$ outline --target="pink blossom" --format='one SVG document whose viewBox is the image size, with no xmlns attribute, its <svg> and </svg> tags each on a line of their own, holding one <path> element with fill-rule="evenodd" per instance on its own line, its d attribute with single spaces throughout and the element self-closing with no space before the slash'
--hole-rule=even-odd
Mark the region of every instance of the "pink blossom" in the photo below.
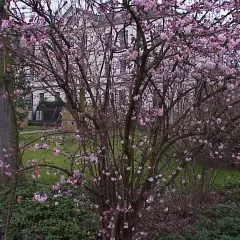
<svg viewBox="0 0 240 240">
<path fill-rule="evenodd" d="M 34 146 L 34 151 L 36 151 L 41 148 L 39 144 L 37 142 Z"/>
<path fill-rule="evenodd" d="M 233 89 L 234 91 L 235 86 L 233 85 L 235 84 L 229 83 L 227 85 L 228 90 L 232 91 Z"/>
<path fill-rule="evenodd" d="M 133 97 L 134 102 L 135 101 L 138 101 L 140 97 L 140 95 L 137 95 Z"/>
<path fill-rule="evenodd" d="M 53 185 L 52 188 L 52 190 L 59 190 L 60 188 L 60 186 L 58 185 Z"/>
<path fill-rule="evenodd" d="M 68 179 L 67 178 L 67 183 L 74 185 L 77 183 L 77 180 L 72 178 Z"/>
<path fill-rule="evenodd" d="M 139 120 L 139 124 L 142 126 L 146 125 L 145 124 L 144 120 L 142 118 Z"/>
<path fill-rule="evenodd" d="M 8 27 L 9 25 L 9 20 L 2 20 L 1 29 L 4 29 Z"/>
<path fill-rule="evenodd" d="M 188 25 L 188 26 L 184 28 L 184 32 L 187 34 L 190 34 L 192 30 L 192 26 L 190 25 Z"/>
<path fill-rule="evenodd" d="M 156 109 L 155 110 L 156 115 L 157 113 L 157 116 L 163 116 L 163 108 L 158 108 Z"/>
<path fill-rule="evenodd" d="M 60 150 L 56 148 L 54 148 L 54 155 L 58 156 L 60 152 Z"/>
<path fill-rule="evenodd" d="M 218 125 L 221 124 L 222 120 L 221 118 L 217 118 L 216 122 Z"/>
<path fill-rule="evenodd" d="M 49 150 L 49 145 L 46 143 L 45 143 L 42 145 L 42 149 Z"/>
<path fill-rule="evenodd" d="M 20 40 L 20 46 L 22 47 L 26 47 L 27 46 L 27 42 L 25 37 L 23 35 Z"/>
<path fill-rule="evenodd" d="M 93 163 L 97 163 L 98 161 L 98 157 L 93 154 L 92 153 L 89 157 L 90 162 Z"/>
<path fill-rule="evenodd" d="M 17 201 L 19 204 L 20 204 L 23 198 L 22 196 L 18 196 Z"/>
<path fill-rule="evenodd" d="M 135 51 L 129 52 L 128 51 L 126 58 L 130 60 L 136 60 L 138 56 L 138 52 L 134 50 Z"/>
<path fill-rule="evenodd" d="M 214 62 L 209 61 L 206 63 L 206 67 L 211 70 L 215 69 L 216 65 Z"/>
<path fill-rule="evenodd" d="M 34 195 L 33 200 L 38 202 L 42 203 L 46 202 L 47 198 L 47 195 L 45 194 L 41 196 L 38 192 L 36 193 L 34 193 Z"/>
<path fill-rule="evenodd" d="M 166 33 L 162 32 L 160 35 L 160 39 L 163 41 L 166 41 L 168 37 Z"/>
<path fill-rule="evenodd" d="M 152 203 L 154 199 L 153 196 L 150 195 L 147 199 L 146 201 L 148 204 Z"/>
<path fill-rule="evenodd" d="M 14 90 L 14 94 L 19 95 L 23 93 L 23 91 L 19 89 L 15 89 L 17 90 Z"/>
</svg>

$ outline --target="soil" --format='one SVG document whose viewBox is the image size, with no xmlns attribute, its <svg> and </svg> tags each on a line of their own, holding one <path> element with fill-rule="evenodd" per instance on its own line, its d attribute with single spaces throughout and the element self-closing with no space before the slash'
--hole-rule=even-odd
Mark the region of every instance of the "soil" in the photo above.
<svg viewBox="0 0 240 240">
<path fill-rule="evenodd" d="M 134 239 L 137 240 L 149 240 L 154 239 L 154 235 L 158 235 L 158 239 L 165 236 L 172 234 L 179 234 L 187 231 L 189 233 L 194 233 L 196 224 L 198 223 L 198 218 L 199 214 L 209 210 L 219 204 L 227 201 L 228 197 L 227 193 L 223 195 L 222 193 L 215 191 L 211 191 L 206 194 L 204 201 L 200 202 L 199 198 L 195 201 L 185 194 L 173 193 L 168 193 L 163 197 L 155 196 L 149 210 L 144 210 L 141 217 L 137 223 L 136 232 Z M 190 202 L 197 202 L 194 207 Z"/>
</svg>

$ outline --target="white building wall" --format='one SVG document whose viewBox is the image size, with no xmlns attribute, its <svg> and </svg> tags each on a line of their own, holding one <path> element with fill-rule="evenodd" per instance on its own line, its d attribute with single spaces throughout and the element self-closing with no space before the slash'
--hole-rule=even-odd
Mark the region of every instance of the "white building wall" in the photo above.
<svg viewBox="0 0 240 240">
<path fill-rule="evenodd" d="M 77 33 L 78 27 L 83 24 L 81 13 L 79 13 L 78 21 L 74 20 L 72 21 L 75 25 L 77 21 L 79 26 L 75 26 L 70 34 L 74 35 L 75 34 L 80 34 L 84 33 L 87 37 L 86 46 L 86 51 L 88 62 L 88 70 L 86 67 L 87 74 L 91 74 L 91 87 L 94 89 L 93 92 L 97 90 L 102 94 L 104 94 L 104 87 L 106 83 L 106 79 L 105 66 L 103 68 L 102 74 L 103 75 L 99 76 L 100 70 L 102 66 L 104 53 L 107 51 L 104 45 L 104 37 L 112 31 L 111 37 L 114 42 L 116 35 L 116 31 L 110 28 L 110 25 L 106 23 L 99 25 L 99 22 L 95 22 L 96 26 L 94 29 L 92 26 L 92 22 L 87 22 L 87 28 L 85 28 L 85 32 L 81 30 L 81 31 Z M 119 34 L 117 41 L 115 45 L 119 52 L 114 54 L 112 61 L 110 62 L 111 66 L 111 72 L 112 90 L 116 96 L 115 97 L 116 101 L 120 99 L 120 92 L 124 91 L 127 99 L 128 99 L 130 82 L 127 75 L 131 72 L 134 66 L 131 60 L 131 65 L 129 65 L 127 59 L 124 58 L 123 53 L 129 50 L 121 46 L 121 37 Z M 44 86 L 40 86 L 36 83 L 32 85 L 34 85 L 33 98 L 33 111 L 35 111 L 40 101 L 40 94 L 44 92 L 44 100 L 51 101 L 55 101 L 55 97 L 48 92 Z M 113 27 L 117 28 L 117 32 L 127 30 L 127 38 L 126 40 L 129 47 L 133 37 L 136 37 L 136 28 L 134 25 L 128 26 L 125 28 L 123 23 L 120 21 L 119 25 Z M 152 108 L 153 104 L 152 97 L 151 93 L 147 93 L 148 97 L 144 96 L 144 105 L 149 108 Z M 94 79 L 94 70 L 96 74 L 96 79 L 100 77 L 100 88 L 102 89 L 97 89 L 97 80 Z M 126 68 L 124 72 L 121 68 L 121 61 L 126 60 Z M 62 90 L 59 90 L 61 98 L 66 102 L 66 99 Z M 76 84 L 81 84 L 81 77 L 76 77 Z M 81 44 L 81 42 L 73 41 L 77 44 Z M 57 85 L 53 81 L 52 85 Z M 89 94 L 86 94 L 87 99 Z M 74 32 L 74 28 L 77 30 Z M 103 64 L 106 65 L 107 63 Z"/>
</svg>

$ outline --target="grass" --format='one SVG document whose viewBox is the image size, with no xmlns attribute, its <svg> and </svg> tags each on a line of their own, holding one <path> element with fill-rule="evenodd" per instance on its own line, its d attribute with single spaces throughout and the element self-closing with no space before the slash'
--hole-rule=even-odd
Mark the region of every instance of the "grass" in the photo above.
<svg viewBox="0 0 240 240">
<path fill-rule="evenodd" d="M 25 149 L 23 155 L 22 162 L 25 167 L 31 160 L 36 159 L 38 164 L 50 164 L 59 166 L 68 170 L 72 169 L 71 168 L 72 162 L 72 158 L 77 152 L 79 146 L 76 142 L 71 135 L 67 135 L 63 138 L 60 134 L 54 133 L 50 133 L 43 137 L 41 134 L 33 133 L 34 134 L 20 135 L 20 145 L 28 145 Z M 42 168 L 41 173 L 42 177 L 37 180 L 37 182 L 42 183 L 54 183 L 59 177 L 62 173 L 56 170 L 46 169 L 48 168 Z M 44 150 L 40 149 L 34 152 L 33 146 L 37 143 L 41 144 L 48 141 L 49 145 L 49 150 Z M 60 151 L 59 155 L 57 155 L 52 151 L 56 146 L 57 141 L 60 145 L 57 147 Z M 34 169 L 26 174 L 28 178 L 31 178 Z M 44 139 L 40 140 L 42 136 Z"/>
<path fill-rule="evenodd" d="M 72 162 L 72 157 L 78 153 L 79 145 L 76 140 L 71 134 L 62 135 L 58 133 L 46 133 L 43 142 L 49 141 L 49 147 L 51 151 L 42 150 L 34 151 L 32 148 L 35 143 L 42 143 L 41 139 L 42 133 L 23 134 L 19 135 L 21 144 L 27 144 L 33 142 L 26 149 L 23 155 L 22 161 L 24 166 L 26 166 L 29 160 L 36 159 L 39 164 L 51 164 L 59 166 L 70 170 Z M 223 170 L 218 170 L 218 174 L 217 174 L 213 183 L 213 187 L 224 187 L 228 183 L 235 183 L 237 179 L 240 179 L 240 172 L 226 169 L 221 169 Z M 47 168 L 42 168 L 41 175 L 42 177 L 37 180 L 37 182 L 44 183 L 53 183 L 57 181 L 62 173 L 55 170 L 45 169 Z M 52 150 L 56 147 L 56 142 L 63 144 L 58 147 L 60 149 L 60 153 L 57 157 Z M 175 181 L 178 185 L 184 178 L 184 170 L 179 175 Z M 196 175 L 201 174 L 201 168 L 198 164 L 194 167 L 194 171 Z M 166 174 L 172 169 L 176 169 L 178 165 L 175 163 L 169 165 L 168 169 L 164 169 L 167 171 Z M 31 178 L 33 171 L 30 171 L 27 175 L 28 178 Z M 120 143 L 116 142 L 116 151 L 119 147 Z M 74 162 L 73 166 L 75 168 L 79 167 Z M 47 174 L 48 171 L 51 174 Z M 191 181 L 191 179 L 188 180 Z"/>
<path fill-rule="evenodd" d="M 25 132 L 32 131 L 42 130 L 54 128 L 52 127 L 45 126 L 39 125 L 29 125 L 27 126 L 23 126 L 20 130 Z"/>
<path fill-rule="evenodd" d="M 216 177 L 214 184 L 217 188 L 222 188 L 230 186 L 235 186 L 240 188 L 240 171 L 238 170 L 233 170 L 224 169 L 220 170 Z"/>
<path fill-rule="evenodd" d="M 59 166 L 68 170 L 74 169 L 78 169 L 81 164 L 81 158 L 75 156 L 79 154 L 79 150 L 82 150 L 81 147 L 74 137 L 70 133 L 64 134 L 52 132 L 53 133 L 38 133 L 24 134 L 20 134 L 19 137 L 20 144 L 26 146 L 22 157 L 22 162 L 24 166 L 28 165 L 29 161 L 36 159 L 38 164 L 49 164 Z M 43 184 L 56 183 L 59 179 L 60 175 L 64 175 L 63 173 L 56 170 L 52 170 L 46 168 L 42 168 L 41 173 L 41 178 L 35 180 L 38 182 Z M 34 151 L 33 147 L 37 142 L 41 145 L 46 142 L 50 143 L 49 144 L 49 149 L 48 151 L 40 149 L 38 151 Z M 61 144 L 57 147 L 60 151 L 60 153 L 57 157 L 52 150 L 56 147 L 56 141 Z M 115 151 L 119 150 L 121 145 L 120 140 L 114 140 Z M 33 169 L 26 174 L 27 178 L 32 179 Z M 79 166 L 76 164 L 75 160 L 78 160 Z M 40 138 L 44 137 L 43 142 Z M 88 173 L 86 173 L 86 177 L 88 177 Z"/>
</svg>

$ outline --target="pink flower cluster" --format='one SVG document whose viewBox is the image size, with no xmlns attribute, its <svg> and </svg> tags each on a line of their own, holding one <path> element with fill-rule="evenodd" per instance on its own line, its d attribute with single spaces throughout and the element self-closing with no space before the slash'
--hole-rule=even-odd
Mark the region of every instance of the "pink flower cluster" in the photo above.
<svg viewBox="0 0 240 240">
<path fill-rule="evenodd" d="M 45 194 L 41 196 L 40 193 L 36 192 L 38 193 L 34 193 L 34 195 L 33 200 L 39 202 L 39 203 L 43 203 L 47 201 L 47 195 Z"/>
</svg>

